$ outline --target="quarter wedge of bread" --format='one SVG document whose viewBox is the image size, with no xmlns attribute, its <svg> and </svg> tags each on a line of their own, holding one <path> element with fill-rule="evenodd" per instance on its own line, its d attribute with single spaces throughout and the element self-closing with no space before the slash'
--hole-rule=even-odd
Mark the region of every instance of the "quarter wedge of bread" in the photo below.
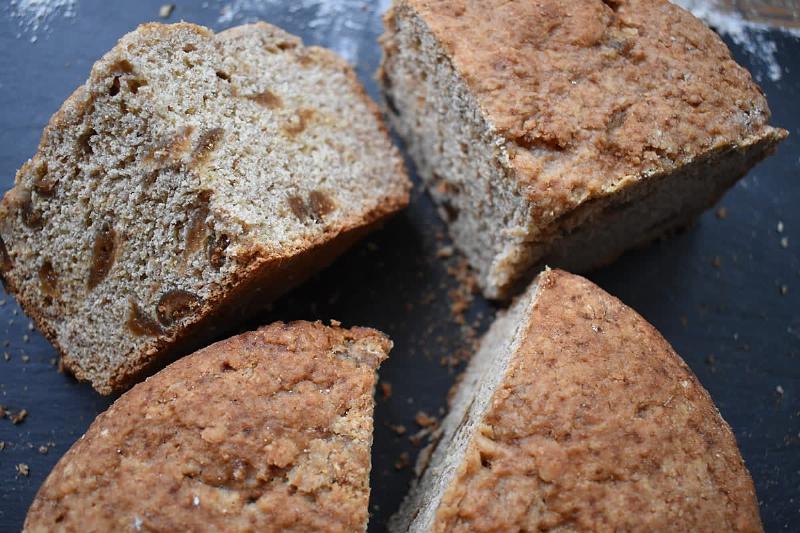
<svg viewBox="0 0 800 533">
<path fill-rule="evenodd" d="M 391 122 L 403 139 L 457 246 L 471 262 L 486 297 L 505 298 L 519 290 L 543 262 L 580 272 L 612 261 L 625 250 L 688 224 L 788 134 L 768 125 L 770 114 L 765 97 L 746 70 L 736 64 L 722 40 L 699 20 L 665 0 L 551 0 L 510 2 L 503 0 L 395 0 L 385 19 L 384 56 L 379 74 Z"/>
<path fill-rule="evenodd" d="M 62 355 L 64 367 L 105 394 L 125 386 L 156 362 L 191 351 L 324 266 L 362 235 L 407 204 L 410 184 L 377 110 L 358 82 L 352 69 L 334 53 L 317 47 L 304 47 L 299 39 L 263 22 L 214 34 L 204 27 L 182 23 L 172 25 L 146 24 L 126 36 L 92 68 L 91 75 L 51 119 L 35 156 L 19 169 L 14 186 L 0 206 L 0 266 L 5 285 Z"/>
<path fill-rule="evenodd" d="M 589 531 L 762 531 L 753 484 L 736 445 L 734 435 L 691 370 L 651 325 L 625 305 L 585 279 L 559 270 L 545 270 L 507 312 L 495 321 L 469 365 L 442 426 L 443 434 L 422 474 L 391 523 L 391 532 Z"/>
<path fill-rule="evenodd" d="M 392 344 L 387 337 L 371 329 L 327 327 L 319 323 L 297 322 L 288 324 L 278 323 L 222 341 L 177 361 L 121 396 L 106 412 L 98 416 L 84 436 L 61 459 L 38 492 L 25 521 L 25 532 L 64 531 L 256 531 L 364 532 L 368 518 L 369 479 L 373 421 L 373 397 L 377 367 L 387 356 Z"/>
</svg>

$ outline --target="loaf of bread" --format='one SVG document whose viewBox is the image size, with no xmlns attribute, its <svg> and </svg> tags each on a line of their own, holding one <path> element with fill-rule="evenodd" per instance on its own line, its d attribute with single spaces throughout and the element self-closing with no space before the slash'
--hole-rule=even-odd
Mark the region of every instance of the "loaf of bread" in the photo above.
<svg viewBox="0 0 800 533">
<path fill-rule="evenodd" d="M 50 120 L 36 155 L 18 171 L 15 185 L 0 205 L 0 268 L 5 285 L 63 356 L 63 366 L 104 394 L 127 385 L 152 364 L 170 355 L 187 353 L 324 266 L 366 232 L 407 204 L 410 184 L 377 110 L 358 82 L 351 67 L 330 51 L 302 45 L 299 39 L 263 22 L 214 34 L 205 28 L 182 22 L 174 25 L 146 24 L 126 36 L 92 68 L 91 76 Z"/>
<path fill-rule="evenodd" d="M 377 368 L 390 351 L 391 341 L 379 332 L 361 327 L 347 330 L 318 323 L 298 322 L 289 324 L 278 323 L 216 343 L 174 363 L 124 394 L 97 419 L 54 468 L 35 498 L 25 522 L 25 532 L 70 531 L 304 531 L 363 532 L 367 523 L 371 458 L 373 395 Z"/>
<path fill-rule="evenodd" d="M 688 224 L 788 134 L 768 125 L 769 111 L 765 97 L 748 73 L 735 63 L 721 38 L 689 13 L 663 0 L 550 0 L 509 2 L 504 0 L 395 0 L 385 19 L 384 56 L 379 76 L 392 124 L 404 140 L 459 249 L 468 257 L 486 297 L 503 299 L 522 287 L 542 263 L 580 271 L 607 263 L 627 249 Z"/>
<path fill-rule="evenodd" d="M 635 312 L 582 277 L 555 270 L 545 270 L 504 316 L 493 324 L 468 367 L 442 427 L 443 434 L 422 476 L 391 523 L 392 532 L 584 531 L 761 531 L 761 524 L 753 485 L 730 429 L 693 373 L 658 332 Z"/>
</svg>

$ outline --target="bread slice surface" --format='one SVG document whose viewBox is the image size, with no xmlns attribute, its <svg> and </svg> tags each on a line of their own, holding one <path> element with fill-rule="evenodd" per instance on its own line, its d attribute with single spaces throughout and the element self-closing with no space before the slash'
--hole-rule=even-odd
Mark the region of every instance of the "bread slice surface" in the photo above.
<svg viewBox="0 0 800 533">
<path fill-rule="evenodd" d="M 443 434 L 425 470 L 391 523 L 390 531 L 432 532 L 449 531 L 762 531 L 753 484 L 730 429 L 695 376 L 659 333 L 635 312 L 582 277 L 548 269 L 537 277 L 536 282 L 490 329 L 469 366 L 443 425 Z"/>
<path fill-rule="evenodd" d="M 129 34 L 93 66 L 90 77 L 52 117 L 35 156 L 22 167 L 0 207 L 0 230 L 3 282 L 62 355 L 65 367 L 104 394 L 125 386 L 158 361 L 202 345 L 327 264 L 361 236 L 407 204 L 410 184 L 378 113 L 348 65 L 329 50 L 304 46 L 298 38 L 263 22 L 216 33 L 196 25 L 181 23 L 172 25 L 146 24 Z"/>
<path fill-rule="evenodd" d="M 392 344 L 385 335 L 367 328 L 343 329 L 305 321 L 287 324 L 277 323 L 216 343 L 174 363 L 124 394 L 97 419 L 54 468 L 34 500 L 25 522 L 25 531 L 297 531 L 364 532 L 368 517 L 370 454 L 373 425 L 373 397 L 377 367 L 387 356 Z"/>
<path fill-rule="evenodd" d="M 747 71 L 736 64 L 721 38 L 689 13 L 665 0 L 599 0 L 518 2 L 463 0 L 395 0 L 385 19 L 384 56 L 379 75 L 392 124 L 404 140 L 456 243 L 477 272 L 485 296 L 504 299 L 523 287 L 541 263 L 582 271 L 607 263 L 627 249 L 686 225 L 772 149 L 788 132 L 769 126 L 768 102 Z"/>
</svg>

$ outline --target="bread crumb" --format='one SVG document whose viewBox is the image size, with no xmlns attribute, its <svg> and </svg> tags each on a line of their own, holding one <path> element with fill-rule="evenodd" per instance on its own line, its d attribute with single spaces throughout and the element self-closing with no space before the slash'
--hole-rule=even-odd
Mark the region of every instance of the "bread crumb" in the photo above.
<svg viewBox="0 0 800 533">
<path fill-rule="evenodd" d="M 12 424 L 17 425 L 23 422 L 26 418 L 28 414 L 27 410 L 23 408 L 16 414 L 8 413 L 8 417 Z"/>
<path fill-rule="evenodd" d="M 439 248 L 436 253 L 437 257 L 442 258 L 448 258 L 452 256 L 454 252 L 454 250 L 452 246 L 444 246 L 440 248 Z"/>
<path fill-rule="evenodd" d="M 727 218 L 727 208 L 725 207 L 719 207 L 716 211 L 716 217 L 719 219 L 723 219 Z"/>
<path fill-rule="evenodd" d="M 28 363 L 30 359 L 30 358 L 27 354 L 23 354 L 21 357 L 22 364 L 23 363 Z"/>
<path fill-rule="evenodd" d="M 384 381 L 380 383 L 380 386 L 383 400 L 388 400 L 392 395 L 392 384 L 389 382 Z"/>
<path fill-rule="evenodd" d="M 49 450 L 48 446 L 44 445 L 42 445 L 38 447 L 38 453 L 45 455 L 47 454 Z"/>
<path fill-rule="evenodd" d="M 420 426 L 425 428 L 438 425 L 438 421 L 436 417 L 432 417 L 423 411 L 418 411 L 415 417 L 415 422 Z"/>
<path fill-rule="evenodd" d="M 787 294 L 789 290 L 788 285 L 784 284 L 783 283 L 780 287 L 780 294 L 784 296 Z"/>
<path fill-rule="evenodd" d="M 389 426 L 390 428 L 394 433 L 398 435 L 402 435 L 406 433 L 407 429 L 404 425 L 400 424 L 390 424 Z"/>
<path fill-rule="evenodd" d="M 788 237 L 782 237 L 780 241 L 780 246 L 785 249 L 788 248 L 789 242 L 789 241 Z"/>
<path fill-rule="evenodd" d="M 781 385 L 777 385 L 775 390 L 779 397 L 783 397 L 784 395 L 784 390 L 782 386 Z"/>
<path fill-rule="evenodd" d="M 10 361 L 11 357 L 9 353 L 8 352 L 4 352 L 3 355 L 5 361 Z"/>
<path fill-rule="evenodd" d="M 331 327 L 339 327 L 341 326 L 341 322 L 337 320 L 333 319 L 331 319 L 330 322 Z"/>
<path fill-rule="evenodd" d="M 407 467 L 411 464 L 410 455 L 406 452 L 402 452 L 399 456 L 397 460 L 394 464 L 395 470 L 401 470 Z"/>
<path fill-rule="evenodd" d="M 777 225 L 777 229 L 776 227 L 778 233 L 782 233 L 784 229 L 784 225 L 782 221 L 778 221 Z"/>
<path fill-rule="evenodd" d="M 0 451 L 4 449 L 5 447 L 5 443 L 4 441 L 0 441 Z"/>
<path fill-rule="evenodd" d="M 30 470 L 28 465 L 24 463 L 20 463 L 16 465 L 16 469 L 18 476 L 22 476 L 27 477 L 29 474 Z"/>
<path fill-rule="evenodd" d="M 159 16 L 162 18 L 168 18 L 172 13 L 175 8 L 175 4 L 165 4 L 160 7 L 159 12 Z"/>
</svg>

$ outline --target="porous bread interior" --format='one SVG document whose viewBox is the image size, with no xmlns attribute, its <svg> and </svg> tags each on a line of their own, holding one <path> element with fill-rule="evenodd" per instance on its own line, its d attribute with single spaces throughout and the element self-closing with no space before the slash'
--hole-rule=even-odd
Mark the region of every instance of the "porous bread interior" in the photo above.
<svg viewBox="0 0 800 533">
<path fill-rule="evenodd" d="M 388 530 L 393 533 L 409 532 L 430 533 L 443 494 L 450 485 L 463 461 L 467 448 L 479 426 L 497 388 L 503 380 L 510 362 L 521 342 L 521 333 L 528 330 L 531 313 L 538 291 L 538 285 L 535 281 L 526 292 L 520 296 L 507 312 L 496 319 L 482 340 L 480 348 L 471 360 L 456 391 L 450 410 L 442 425 L 442 435 L 420 479 L 414 483 L 398 511 L 392 518 Z"/>
<path fill-rule="evenodd" d="M 475 98 L 424 21 L 406 2 L 396 2 L 386 19 L 387 26 L 380 77 L 392 124 L 404 140 L 431 195 L 438 205 L 456 246 L 462 251 L 475 271 L 485 297 L 507 299 L 525 285 L 544 264 L 579 272 L 607 264 L 632 247 L 645 244 L 671 230 L 687 225 L 693 218 L 716 201 L 783 137 L 779 130 L 767 127 L 758 135 L 683 162 L 668 171 L 656 174 L 623 177 L 614 186 L 542 227 L 533 220 L 533 206 L 519 189 L 502 137 L 494 133 Z"/>
<path fill-rule="evenodd" d="M 136 335 L 127 326 L 134 304 L 151 324 L 155 324 L 158 299 L 168 291 L 184 290 L 206 301 L 232 281 L 254 252 L 277 258 L 288 257 L 314 243 L 333 238 L 341 229 L 358 225 L 366 214 L 406 191 L 393 147 L 377 122 L 371 106 L 344 62 L 323 49 L 303 47 L 297 38 L 264 23 L 217 34 L 190 24 L 145 25 L 127 36 L 93 68 L 90 79 L 61 110 L 61 121 L 45 133 L 39 153 L 19 173 L 11 197 L 20 197 L 44 222 L 40 229 L 27 228 L 15 211 L 3 213 L 2 236 L 15 267 L 6 273 L 21 300 L 31 303 L 66 357 L 66 364 L 102 391 L 120 368 L 147 360 L 160 342 L 170 339 L 179 324 L 159 333 Z M 87 287 L 96 236 L 105 223 L 115 232 L 114 260 L 106 276 L 94 287 Z M 230 241 L 212 266 L 205 237 Z M 56 183 L 53 194 L 39 194 L 34 184 L 43 179 Z M 47 291 L 39 274 L 45 263 L 51 265 L 49 279 L 56 289 Z M 200 226 L 201 244 L 192 244 L 189 234 Z M 181 325 L 197 318 L 189 315 Z"/>
<path fill-rule="evenodd" d="M 453 67 L 445 52 L 427 26 L 405 2 L 398 2 L 386 16 L 387 33 L 383 43 L 385 51 L 380 76 L 392 124 L 406 142 L 408 150 L 417 165 L 417 170 L 435 200 L 456 244 L 477 271 L 480 283 L 487 295 L 494 296 L 494 287 L 504 286 L 512 272 L 528 267 L 532 260 L 525 241 L 533 224 L 529 205 L 518 191 L 505 153 L 504 142 L 487 122 L 473 95 Z"/>
</svg>

